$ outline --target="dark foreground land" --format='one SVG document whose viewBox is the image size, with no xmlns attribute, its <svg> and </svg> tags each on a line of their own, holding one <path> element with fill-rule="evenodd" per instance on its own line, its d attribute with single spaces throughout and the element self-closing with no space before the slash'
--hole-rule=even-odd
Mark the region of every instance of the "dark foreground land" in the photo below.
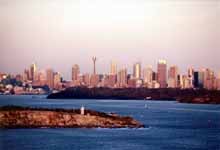
<svg viewBox="0 0 220 150">
<path fill-rule="evenodd" d="M 79 109 L 54 109 L 38 108 L 34 108 L 14 106 L 4 106 L 0 108 L 0 128 L 40 128 L 44 127 L 49 128 L 94 128 L 98 127 L 103 128 L 126 128 L 124 127 L 133 128 L 138 128 L 145 126 L 139 122 L 128 116 L 123 117 L 115 114 L 109 114 L 95 111 L 91 110 L 85 110 L 85 114 L 81 115 Z"/>
<path fill-rule="evenodd" d="M 104 88 L 97 88 L 77 87 L 70 87 L 72 88 L 67 88 L 66 90 L 48 95 L 47 99 L 110 99 L 141 100 L 149 99 L 156 100 L 175 100 L 179 102 L 186 103 L 195 103 L 216 104 L 220 104 L 220 91 L 215 90 L 195 89 L 172 89 L 168 88 L 162 89 L 158 89 L 136 88 L 122 88 L 118 89 Z"/>
</svg>

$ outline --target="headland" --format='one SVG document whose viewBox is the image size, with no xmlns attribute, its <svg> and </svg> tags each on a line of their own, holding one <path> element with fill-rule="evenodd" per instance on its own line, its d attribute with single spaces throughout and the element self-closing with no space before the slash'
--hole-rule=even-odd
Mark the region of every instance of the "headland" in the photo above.
<svg viewBox="0 0 220 150">
<path fill-rule="evenodd" d="M 193 89 L 163 88 L 156 89 L 138 88 L 119 88 L 115 89 L 111 88 L 98 88 L 76 87 L 71 87 L 59 92 L 50 94 L 47 98 L 50 99 L 102 99 L 135 100 L 171 100 L 180 102 L 185 103 L 191 103 L 220 104 L 220 91 L 216 90 L 197 89 Z"/>
<path fill-rule="evenodd" d="M 82 114 L 81 109 L 55 109 L 39 108 L 35 108 L 15 106 L 4 106 L 0 108 L 0 128 L 99 128 L 140 128 L 145 126 L 139 122 L 131 117 L 127 116 L 120 116 L 116 114 L 110 113 L 98 112 L 93 110 L 85 109 Z"/>
</svg>

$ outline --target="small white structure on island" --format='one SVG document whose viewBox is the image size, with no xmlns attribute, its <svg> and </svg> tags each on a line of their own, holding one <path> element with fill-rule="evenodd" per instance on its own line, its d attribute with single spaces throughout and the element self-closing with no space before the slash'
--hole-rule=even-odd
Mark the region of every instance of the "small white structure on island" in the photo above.
<svg viewBox="0 0 220 150">
<path fill-rule="evenodd" d="M 80 110 L 80 114 L 83 115 L 85 114 L 85 110 L 84 106 L 81 106 Z"/>
</svg>

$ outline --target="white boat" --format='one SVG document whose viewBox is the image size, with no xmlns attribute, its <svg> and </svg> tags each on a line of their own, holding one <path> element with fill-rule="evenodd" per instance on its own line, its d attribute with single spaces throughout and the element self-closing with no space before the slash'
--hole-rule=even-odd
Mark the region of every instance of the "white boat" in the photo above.
<svg viewBox="0 0 220 150">
<path fill-rule="evenodd" d="M 153 98 L 149 96 L 150 97 L 146 97 L 145 100 L 151 100 Z"/>
</svg>

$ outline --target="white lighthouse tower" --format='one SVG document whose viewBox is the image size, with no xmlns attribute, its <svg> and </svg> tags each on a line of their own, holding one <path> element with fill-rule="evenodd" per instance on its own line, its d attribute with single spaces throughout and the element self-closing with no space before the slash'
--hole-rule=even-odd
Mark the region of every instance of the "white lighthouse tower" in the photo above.
<svg viewBox="0 0 220 150">
<path fill-rule="evenodd" d="M 85 110 L 84 106 L 81 106 L 80 110 L 80 114 L 83 115 L 85 114 Z"/>
</svg>

